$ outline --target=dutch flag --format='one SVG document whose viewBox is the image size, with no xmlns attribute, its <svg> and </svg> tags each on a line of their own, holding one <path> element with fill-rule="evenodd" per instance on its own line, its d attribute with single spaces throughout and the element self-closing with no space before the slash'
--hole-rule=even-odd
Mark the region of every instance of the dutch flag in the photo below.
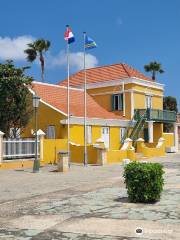
<svg viewBox="0 0 180 240">
<path fill-rule="evenodd" d="M 70 29 L 69 25 L 65 26 L 67 27 L 66 31 L 64 35 L 64 39 L 69 43 L 67 44 L 73 43 L 75 40 L 75 38 L 73 34 L 71 29 Z"/>
</svg>

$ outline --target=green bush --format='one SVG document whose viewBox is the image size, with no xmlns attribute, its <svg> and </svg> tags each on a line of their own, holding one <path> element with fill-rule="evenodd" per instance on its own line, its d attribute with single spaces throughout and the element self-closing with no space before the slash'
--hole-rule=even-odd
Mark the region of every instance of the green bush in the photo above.
<svg viewBox="0 0 180 240">
<path fill-rule="evenodd" d="M 138 202 L 151 203 L 160 200 L 160 196 L 163 189 L 164 180 L 163 179 L 163 173 L 164 173 L 162 164 L 156 163 L 141 163 L 134 162 L 127 164 L 125 167 L 124 174 L 127 191 L 130 202 Z"/>
</svg>

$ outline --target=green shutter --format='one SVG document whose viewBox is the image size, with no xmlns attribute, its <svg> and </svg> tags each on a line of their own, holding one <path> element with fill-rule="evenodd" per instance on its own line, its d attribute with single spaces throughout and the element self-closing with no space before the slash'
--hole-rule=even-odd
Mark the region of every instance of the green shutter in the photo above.
<svg viewBox="0 0 180 240">
<path fill-rule="evenodd" d="M 119 97 L 119 110 L 122 111 L 123 111 L 123 94 L 120 94 Z"/>
</svg>

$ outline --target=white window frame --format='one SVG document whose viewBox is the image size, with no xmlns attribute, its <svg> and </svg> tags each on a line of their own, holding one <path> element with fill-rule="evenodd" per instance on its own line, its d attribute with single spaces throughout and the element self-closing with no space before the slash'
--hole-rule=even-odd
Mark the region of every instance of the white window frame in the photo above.
<svg viewBox="0 0 180 240">
<path fill-rule="evenodd" d="M 124 94 L 122 93 L 118 94 L 113 95 L 113 110 L 116 111 L 123 111 L 124 107 L 124 103 L 123 105 L 124 99 Z M 118 99 L 118 107 L 116 110 L 115 105 L 115 100 L 116 96 Z M 120 104 L 121 98 L 122 100 L 121 106 Z"/>
<path fill-rule="evenodd" d="M 47 130 L 46 138 L 49 139 L 55 139 L 56 137 L 55 125 L 48 125 Z M 50 131 L 53 130 L 52 132 Z"/>
<path fill-rule="evenodd" d="M 86 127 L 86 135 L 87 133 L 86 138 L 87 144 L 92 144 L 92 126 L 88 125 Z"/>
<path fill-rule="evenodd" d="M 103 134 L 108 134 L 108 146 L 106 146 L 106 142 L 105 141 L 105 145 L 109 150 L 110 146 L 110 127 L 104 126 L 102 126 L 101 131 L 101 136 L 104 141 L 103 136 Z M 105 131 L 107 132 L 104 132 Z"/>
<path fill-rule="evenodd" d="M 152 109 L 152 96 L 150 95 L 145 95 L 145 105 L 146 109 L 149 109 L 147 108 Z"/>
<path fill-rule="evenodd" d="M 126 131 L 126 128 L 125 127 L 121 127 L 120 130 L 120 142 L 121 142 L 123 138 Z"/>
</svg>

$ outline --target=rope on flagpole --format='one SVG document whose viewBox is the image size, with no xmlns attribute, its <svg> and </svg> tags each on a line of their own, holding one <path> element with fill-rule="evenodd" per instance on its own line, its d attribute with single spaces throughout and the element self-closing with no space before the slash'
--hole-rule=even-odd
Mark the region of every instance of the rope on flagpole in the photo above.
<svg viewBox="0 0 180 240">
<path fill-rule="evenodd" d="M 84 166 L 87 166 L 88 161 L 87 156 L 87 97 L 86 90 L 87 92 L 86 87 L 87 82 L 86 75 L 86 55 L 85 44 L 86 32 L 83 32 L 84 38 Z"/>
</svg>

